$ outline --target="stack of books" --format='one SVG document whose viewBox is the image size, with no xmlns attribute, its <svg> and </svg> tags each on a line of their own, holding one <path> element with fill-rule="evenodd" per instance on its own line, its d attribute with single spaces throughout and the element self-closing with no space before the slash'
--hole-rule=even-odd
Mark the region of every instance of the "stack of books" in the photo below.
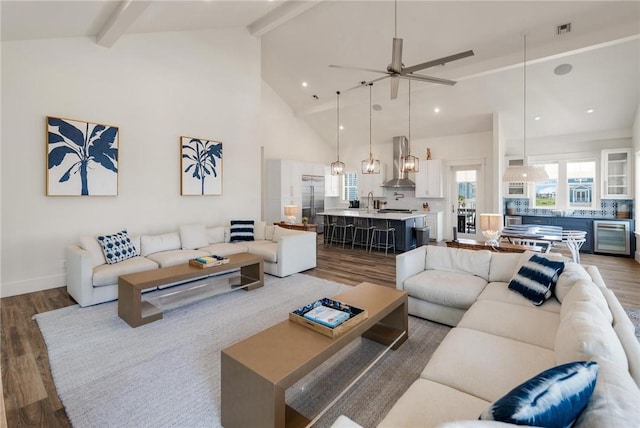
<svg viewBox="0 0 640 428">
<path fill-rule="evenodd" d="M 229 259 L 225 257 L 213 255 L 211 256 L 207 256 L 195 258 L 190 260 L 189 263 L 190 265 L 202 268 L 205 268 L 224 264 L 229 263 Z"/>
</svg>

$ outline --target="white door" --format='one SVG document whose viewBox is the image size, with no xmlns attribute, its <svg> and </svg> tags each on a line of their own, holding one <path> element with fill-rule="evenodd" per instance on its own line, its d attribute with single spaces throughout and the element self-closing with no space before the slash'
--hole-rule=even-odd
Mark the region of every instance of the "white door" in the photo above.
<svg viewBox="0 0 640 428">
<path fill-rule="evenodd" d="M 451 226 L 456 228 L 458 238 L 469 239 L 481 239 L 481 232 L 478 228 L 478 214 L 482 208 L 482 200 L 483 191 L 482 187 L 483 179 L 483 171 L 482 164 L 471 164 L 467 165 L 452 165 L 450 168 L 450 196 L 449 200 L 450 206 L 450 222 Z"/>
</svg>

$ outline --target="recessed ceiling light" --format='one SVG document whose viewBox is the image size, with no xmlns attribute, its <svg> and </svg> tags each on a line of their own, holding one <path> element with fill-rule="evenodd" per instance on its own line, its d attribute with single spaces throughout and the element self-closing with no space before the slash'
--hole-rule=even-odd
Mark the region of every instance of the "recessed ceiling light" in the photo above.
<svg viewBox="0 0 640 428">
<path fill-rule="evenodd" d="M 534 120 L 537 121 L 541 120 L 541 116 L 536 116 L 535 115 Z"/>
<path fill-rule="evenodd" d="M 595 110 L 592 108 L 590 108 L 586 110 L 586 113 L 590 114 L 594 112 Z"/>
<path fill-rule="evenodd" d="M 440 112 L 440 108 L 439 107 L 435 107 L 434 110 L 435 113 L 439 113 Z"/>
<path fill-rule="evenodd" d="M 305 81 L 303 81 L 302 84 L 303 87 L 307 87 L 308 85 L 309 84 Z"/>
<path fill-rule="evenodd" d="M 379 104 L 374 104 L 372 107 L 372 109 L 376 111 L 380 111 L 382 110 L 382 106 Z"/>
<path fill-rule="evenodd" d="M 340 125 L 339 128 L 340 130 L 344 130 L 344 126 L 342 125 Z"/>
<path fill-rule="evenodd" d="M 558 65 L 554 70 L 554 73 L 559 76 L 569 74 L 572 70 L 572 65 L 567 63 L 566 63 Z"/>
</svg>

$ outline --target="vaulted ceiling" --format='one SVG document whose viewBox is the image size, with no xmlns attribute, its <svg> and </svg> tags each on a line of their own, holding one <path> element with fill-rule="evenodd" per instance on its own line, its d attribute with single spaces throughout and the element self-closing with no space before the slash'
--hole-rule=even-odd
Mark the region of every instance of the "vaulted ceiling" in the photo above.
<svg viewBox="0 0 640 428">
<path fill-rule="evenodd" d="M 408 66 L 471 49 L 476 55 L 425 70 L 419 73 L 459 81 L 454 87 L 414 81 L 411 85 L 411 134 L 414 139 L 492 130 L 494 112 L 499 112 L 505 138 L 516 146 L 522 137 L 524 115 L 523 34 L 527 34 L 527 138 L 582 134 L 599 135 L 622 135 L 629 130 L 640 101 L 640 2 L 594 1 L 397 1 L 397 26 L 394 17 L 396 3 L 386 0 L 356 1 L 107 1 L 1 1 L 2 41 L 67 37 L 91 37 L 104 46 L 112 46 L 125 34 L 245 26 L 250 33 L 262 38 L 262 78 L 288 103 L 295 115 L 307 123 L 330 144 L 336 140 L 336 91 L 341 89 L 341 141 L 345 144 L 369 144 L 369 92 L 358 83 L 382 77 L 380 73 L 327 67 L 331 64 L 385 70 L 391 60 L 393 34 L 404 40 L 403 63 Z M 390 100 L 389 78 L 376 83 L 372 90 L 373 141 L 389 141 L 395 135 L 409 134 L 408 81 L 401 80 L 398 99 Z M 557 74 L 554 70 L 563 63 L 572 66 L 569 74 Z M 571 32 L 557 35 L 557 26 L 571 23 Z"/>
</svg>

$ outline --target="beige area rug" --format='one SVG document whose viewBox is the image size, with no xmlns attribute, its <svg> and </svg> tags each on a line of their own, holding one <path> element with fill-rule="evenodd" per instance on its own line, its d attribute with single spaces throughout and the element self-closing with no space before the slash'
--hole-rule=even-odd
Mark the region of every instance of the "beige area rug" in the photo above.
<svg viewBox="0 0 640 428">
<path fill-rule="evenodd" d="M 632 308 L 624 308 L 627 314 L 634 325 L 635 327 L 635 334 L 639 341 L 640 341 L 640 309 Z"/>
<path fill-rule="evenodd" d="M 332 296 L 349 287 L 334 282 L 299 274 L 282 279 L 265 275 L 265 287 L 249 292 L 237 292 L 215 297 L 186 307 L 165 312 L 164 319 L 133 329 L 117 316 L 117 303 L 113 302 L 86 308 L 74 306 L 40 314 L 35 316 L 47 345 L 52 373 L 58 394 L 74 427 L 220 427 L 220 349 L 287 318 L 289 311 L 319 298 Z M 440 342 L 450 328 L 426 321 L 410 318 L 410 339 L 396 351 L 389 352 L 332 408 L 317 422 L 316 427 L 330 426 L 339 414 L 345 414 L 366 427 L 375 426 L 384 416 L 390 407 L 417 377 Z M 383 346 L 364 339 L 355 341 L 287 391 L 287 402 L 312 419 L 383 350 Z"/>
</svg>

